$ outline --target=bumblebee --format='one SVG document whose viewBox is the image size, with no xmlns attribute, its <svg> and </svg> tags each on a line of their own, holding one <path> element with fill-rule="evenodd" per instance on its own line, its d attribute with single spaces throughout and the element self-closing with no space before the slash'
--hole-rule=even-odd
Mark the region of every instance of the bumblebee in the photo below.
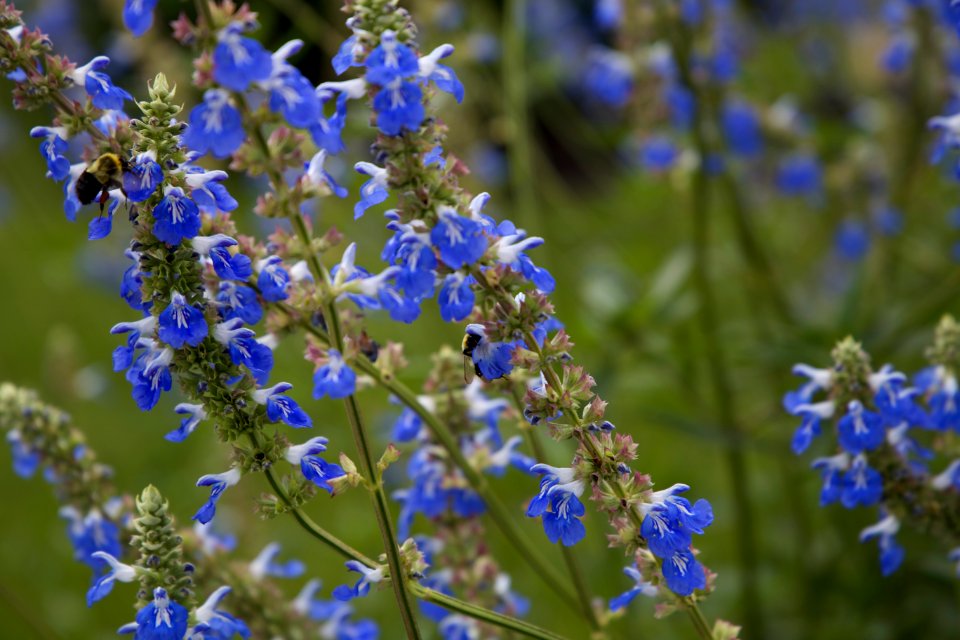
<svg viewBox="0 0 960 640">
<path fill-rule="evenodd" d="M 482 377 L 480 368 L 478 364 L 472 361 L 473 352 L 483 338 L 483 335 L 467 332 L 463 338 L 461 347 L 464 358 L 464 373 L 465 383 L 467 380 L 467 362 L 470 361 L 473 365 L 476 377 Z"/>
<path fill-rule="evenodd" d="M 80 175 L 76 184 L 76 195 L 81 204 L 86 205 L 91 203 L 99 196 L 100 211 L 102 216 L 110 190 L 119 188 L 122 192 L 123 175 L 131 171 L 131 167 L 127 159 L 115 153 L 104 153 L 91 163 Z"/>
</svg>

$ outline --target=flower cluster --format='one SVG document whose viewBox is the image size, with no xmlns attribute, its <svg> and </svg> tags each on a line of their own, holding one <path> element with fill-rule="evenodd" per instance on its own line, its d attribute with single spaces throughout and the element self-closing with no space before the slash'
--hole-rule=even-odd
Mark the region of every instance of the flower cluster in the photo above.
<svg viewBox="0 0 960 640">
<path fill-rule="evenodd" d="M 956 357 L 960 328 L 949 315 L 939 324 L 933 347 L 929 353 L 933 365 L 917 374 L 912 381 L 888 364 L 875 371 L 862 347 L 850 337 L 840 342 L 833 352 L 834 365 L 820 370 L 806 365 L 796 365 L 794 372 L 807 378 L 806 384 L 784 396 L 784 408 L 802 420 L 792 440 L 793 451 L 799 455 L 811 447 L 826 425 L 833 425 L 836 436 L 836 453 L 815 459 L 812 465 L 822 476 L 821 506 L 838 502 L 848 509 L 859 507 L 878 507 L 878 522 L 862 530 L 861 541 L 878 540 L 882 573 L 887 576 L 898 569 L 906 554 L 894 537 L 902 524 L 912 526 L 953 547 L 960 543 L 960 534 L 951 518 L 944 515 L 957 508 L 960 463 L 953 461 L 941 473 L 933 474 L 935 452 L 920 444 L 933 435 L 935 448 L 950 451 L 944 439 L 957 429 Z"/>
</svg>

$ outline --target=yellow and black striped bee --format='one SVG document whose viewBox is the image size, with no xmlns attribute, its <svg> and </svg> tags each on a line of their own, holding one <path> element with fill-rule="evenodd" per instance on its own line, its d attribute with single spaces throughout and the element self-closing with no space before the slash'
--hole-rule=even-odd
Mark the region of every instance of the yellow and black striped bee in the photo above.
<svg viewBox="0 0 960 640">
<path fill-rule="evenodd" d="M 115 153 L 104 153 L 92 162 L 80 175 L 76 184 L 76 194 L 79 201 L 84 205 L 90 204 L 99 196 L 100 211 L 102 216 L 110 189 L 123 189 L 122 183 L 124 173 L 130 172 L 131 168 L 127 159 Z"/>
</svg>

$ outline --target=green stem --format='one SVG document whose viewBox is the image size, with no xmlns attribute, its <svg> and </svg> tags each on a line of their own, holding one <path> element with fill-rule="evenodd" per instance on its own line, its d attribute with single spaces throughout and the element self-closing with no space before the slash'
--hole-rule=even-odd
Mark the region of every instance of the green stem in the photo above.
<svg viewBox="0 0 960 640">
<path fill-rule="evenodd" d="M 391 575 L 391 585 L 396 598 L 407 637 L 412 640 L 419 640 L 421 636 L 416 620 L 416 614 L 408 590 L 408 582 L 399 552 L 387 498 L 381 480 L 376 473 L 368 440 L 355 396 L 351 395 L 344 399 L 344 406 L 357 448 L 360 461 L 361 473 L 369 484 L 375 513 Z M 323 316 L 331 333 L 331 346 L 343 351 L 343 337 L 334 300 L 330 293 L 330 277 L 313 248 L 312 238 L 301 213 L 294 208 L 286 213 L 301 244 L 316 285 L 326 300 Z M 282 200 L 286 185 L 280 172 L 271 162 L 271 150 L 260 126 L 252 122 L 250 111 L 245 102 L 238 99 L 245 121 L 252 124 L 248 127 L 253 135 L 254 140 L 266 160 L 268 174 L 278 198 Z"/>
<path fill-rule="evenodd" d="M 581 566 L 571 548 L 561 544 L 561 552 L 578 596 L 583 614 L 595 632 L 603 633 L 602 626 L 592 605 L 588 587 Z M 547 462 L 546 451 L 536 430 L 532 428 L 524 428 L 523 432 L 537 460 L 541 462 Z M 521 415 L 524 408 L 524 404 L 522 396 L 516 385 L 510 384 L 511 394 L 513 398 L 515 407 L 520 411 Z"/>
<path fill-rule="evenodd" d="M 464 456 L 455 437 L 446 426 L 421 404 L 412 390 L 394 377 L 386 375 L 366 358 L 357 358 L 354 363 L 359 370 L 373 378 L 378 384 L 396 397 L 422 420 L 464 475 L 472 489 L 484 499 L 489 514 L 501 532 L 531 566 L 535 573 L 571 606 L 580 607 L 576 595 L 567 585 L 562 576 L 552 565 L 543 560 L 535 546 L 527 540 L 509 514 L 505 506 L 489 485 L 486 478 L 475 469 Z M 305 330 L 327 344 L 331 344 L 331 337 L 326 333 L 306 320 L 302 320 L 301 325 Z M 285 305 L 276 306 L 293 318 L 297 311 Z"/>
</svg>

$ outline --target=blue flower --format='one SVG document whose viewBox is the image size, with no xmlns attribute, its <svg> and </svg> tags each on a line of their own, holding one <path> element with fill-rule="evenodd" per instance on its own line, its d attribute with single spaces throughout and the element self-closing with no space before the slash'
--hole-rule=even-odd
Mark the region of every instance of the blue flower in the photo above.
<svg viewBox="0 0 960 640">
<path fill-rule="evenodd" d="M 659 173 L 667 171 L 673 167 L 679 157 L 679 151 L 673 141 L 666 137 L 657 135 L 646 138 L 640 146 L 640 163 L 643 169 L 655 173 Z"/>
<path fill-rule="evenodd" d="M 167 186 L 164 191 L 164 197 L 154 209 L 153 213 L 155 220 L 153 227 L 153 235 L 169 245 L 178 245 L 182 240 L 192 238 L 199 233 L 201 223 L 198 206 L 193 200 L 186 196 L 181 188 Z"/>
<path fill-rule="evenodd" d="M 138 155 L 130 165 L 130 171 L 124 172 L 122 182 L 125 196 L 129 201 L 137 203 L 147 201 L 154 193 L 163 180 L 163 171 L 151 152 Z"/>
<path fill-rule="evenodd" d="M 821 434 L 820 421 L 824 419 L 830 419 L 834 414 L 835 404 L 832 400 L 818 403 L 799 405 L 794 408 L 793 413 L 802 417 L 802 422 L 794 434 L 791 444 L 792 451 L 799 456 L 809 447 L 814 437 Z"/>
<path fill-rule="evenodd" d="M 321 115 L 321 103 L 312 84 L 294 67 L 286 62 L 287 58 L 299 51 L 303 44 L 301 40 L 293 40 L 282 46 L 272 57 L 272 70 L 270 78 L 260 84 L 269 91 L 269 107 L 273 112 L 281 114 L 292 127 L 307 128 L 317 123 Z"/>
<path fill-rule="evenodd" d="M 179 428 L 166 434 L 165 439 L 172 442 L 181 442 L 187 438 L 196 428 L 200 422 L 206 418 L 206 413 L 202 404 L 197 404 L 179 403 L 174 409 L 176 414 L 187 415 L 181 421 Z"/>
<path fill-rule="evenodd" d="M 367 70 L 365 76 L 368 82 L 382 86 L 390 83 L 395 80 L 409 77 L 419 72 L 419 64 L 415 52 L 409 47 L 398 42 L 395 31 L 387 30 L 382 33 L 380 43 L 366 58 L 365 63 Z"/>
<path fill-rule="evenodd" d="M 812 197 L 820 195 L 822 188 L 822 169 L 816 157 L 805 153 L 799 153 L 786 157 L 781 161 L 777 170 L 776 181 L 777 188 L 786 196 L 805 196 Z"/>
<path fill-rule="evenodd" d="M 394 423 L 391 434 L 391 439 L 400 442 L 408 442 L 418 437 L 422 430 L 423 426 L 422 420 L 418 414 L 408 407 L 405 407 Z"/>
<path fill-rule="evenodd" d="M 231 25 L 221 31 L 213 55 L 213 80 L 219 84 L 234 91 L 245 91 L 251 83 L 265 80 L 270 77 L 273 67 L 271 55 L 256 40 L 242 36 L 240 25 Z"/>
<path fill-rule="evenodd" d="M 81 162 L 70 166 L 69 177 L 64 183 L 63 189 L 64 197 L 64 211 L 66 219 L 72 222 L 76 221 L 76 216 L 78 212 L 83 206 L 78 199 L 76 192 L 76 185 L 79 178 L 86 168 L 86 163 Z"/>
<path fill-rule="evenodd" d="M 796 414 L 797 407 L 811 403 L 812 398 L 818 391 L 829 389 L 832 383 L 832 371 L 828 369 L 819 369 L 803 364 L 796 364 L 791 371 L 795 375 L 801 375 L 810 379 L 796 391 L 787 392 L 783 399 L 783 406 L 789 413 Z"/>
<path fill-rule="evenodd" d="M 513 345 L 508 343 L 493 342 L 487 337 L 483 325 L 477 324 L 468 324 L 465 331 L 467 337 L 465 345 L 464 354 L 472 359 L 477 375 L 487 380 L 494 380 L 508 375 L 513 369 L 512 359 Z"/>
<path fill-rule="evenodd" d="M 30 132 L 30 136 L 36 138 L 43 138 L 40 144 L 40 151 L 46 162 L 49 176 L 55 180 L 60 181 L 69 177 L 70 171 L 70 162 L 65 156 L 68 146 L 66 141 L 69 136 L 65 127 L 34 127 Z"/>
<path fill-rule="evenodd" d="M 193 630 L 205 640 L 230 640 L 239 634 L 244 639 L 251 637 L 251 633 L 245 623 L 228 612 L 216 609 L 222 599 L 231 591 L 231 587 L 221 586 L 213 592 L 201 606 L 196 609 L 195 616 L 197 623 Z"/>
<path fill-rule="evenodd" d="M 877 537 L 880 553 L 881 571 L 883 576 L 888 576 L 895 572 L 902 563 L 905 555 L 904 549 L 896 541 L 895 536 L 899 529 L 900 521 L 891 513 L 875 524 L 862 530 L 859 537 L 861 543 Z"/>
<path fill-rule="evenodd" d="M 312 419 L 294 400 L 282 394 L 292 388 L 291 384 L 282 382 L 268 388 L 258 390 L 253 393 L 254 401 L 262 405 L 266 405 L 267 417 L 273 422 L 281 421 L 290 426 L 297 428 L 307 428 L 312 427 Z"/>
<path fill-rule="evenodd" d="M 289 273 L 282 267 L 282 259 L 277 256 L 271 256 L 258 262 L 258 286 L 264 299 L 269 302 L 278 302 L 287 299 L 289 295 L 288 290 L 291 282 Z"/>
<path fill-rule="evenodd" d="M 649 582 L 646 581 L 640 573 L 635 563 L 634 565 L 622 569 L 624 573 L 636 583 L 629 590 L 610 600 L 609 606 L 611 611 L 616 611 L 625 607 L 638 595 L 642 594 L 652 598 L 658 596 L 658 589 Z"/>
<path fill-rule="evenodd" d="M 430 54 L 419 57 L 419 74 L 421 78 L 434 83 L 438 89 L 452 95 L 458 103 L 462 102 L 464 95 L 464 86 L 451 68 L 439 63 L 439 60 L 450 56 L 454 51 L 454 47 L 448 43 L 435 48 Z"/>
<path fill-rule="evenodd" d="M 132 33 L 135 37 L 139 37 L 143 35 L 151 28 L 153 21 L 153 12 L 159 0 L 125 0 L 124 4 L 123 17 L 124 24 Z"/>
<path fill-rule="evenodd" d="M 327 438 L 321 436 L 313 438 L 300 445 L 292 445 L 287 448 L 284 454 L 287 461 L 294 465 L 299 465 L 304 477 L 320 488 L 325 490 L 332 494 L 334 489 L 330 481 L 338 477 L 344 476 L 345 472 L 339 465 L 328 462 L 316 455 L 326 450 Z"/>
<path fill-rule="evenodd" d="M 869 250 L 871 241 L 868 229 L 862 221 L 853 219 L 848 219 L 841 222 L 837 229 L 834 240 L 835 249 L 842 258 L 853 261 L 861 260 Z"/>
<path fill-rule="evenodd" d="M 336 181 L 324 168 L 325 161 L 327 156 L 327 151 L 322 149 L 313 156 L 309 162 L 304 164 L 305 172 L 304 178 L 307 183 L 316 187 L 325 187 L 334 193 L 337 197 L 344 198 L 348 195 L 347 189 L 339 185 Z"/>
<path fill-rule="evenodd" d="M 584 87 L 589 94 L 604 104 L 613 107 L 623 107 L 628 101 L 633 88 L 632 70 L 629 58 L 622 53 L 609 49 L 598 47 L 590 51 L 584 76 Z"/>
<path fill-rule="evenodd" d="M 662 572 L 668 587 L 677 595 L 684 596 L 692 594 L 694 590 L 706 588 L 706 578 L 704 569 L 689 549 L 676 550 L 672 555 L 664 559 L 662 567 Z"/>
<path fill-rule="evenodd" d="M 421 311 L 420 307 L 415 299 L 409 296 L 404 296 L 396 288 L 389 286 L 381 286 L 378 291 L 378 300 L 383 309 L 387 310 L 391 318 L 395 321 L 409 324 L 415 321 L 419 316 Z"/>
<path fill-rule="evenodd" d="M 355 392 L 356 384 L 356 374 L 345 362 L 339 351 L 335 349 L 329 349 L 327 353 L 328 362 L 315 371 L 313 397 L 317 399 L 327 396 L 333 399 L 340 399 L 351 395 Z"/>
<path fill-rule="evenodd" d="M 692 506 L 688 500 L 677 495 L 688 490 L 690 486 L 682 484 L 676 484 L 667 489 L 654 493 L 649 501 L 641 504 L 641 512 L 644 518 L 641 525 L 641 533 L 646 541 L 651 552 L 657 557 L 666 559 L 677 551 L 689 548 L 693 533 L 702 534 L 704 528 L 712 523 L 713 515 L 710 503 L 702 499 Z"/>
<path fill-rule="evenodd" d="M 120 294 L 130 307 L 136 310 L 147 311 L 152 305 L 152 301 L 144 301 L 142 298 L 142 285 L 143 281 L 139 261 L 140 253 L 127 249 L 123 254 L 134 263 L 124 271 L 121 281 Z"/>
<path fill-rule="evenodd" d="M 228 176 L 226 172 L 220 170 L 206 171 L 198 167 L 187 167 L 184 180 L 191 189 L 191 195 L 200 210 L 211 214 L 215 214 L 221 211 L 234 211 L 239 204 L 229 193 L 222 183 Z"/>
<path fill-rule="evenodd" d="M 401 262 L 401 267 L 396 274 L 397 285 L 408 297 L 419 300 L 433 295 L 435 281 L 437 276 L 436 271 L 438 263 L 432 249 L 428 244 L 418 241 L 402 242 L 396 256 Z"/>
<path fill-rule="evenodd" d="M 268 576 L 288 579 L 300 577 L 306 570 L 304 563 L 298 560 L 291 560 L 285 563 L 281 563 L 274 561 L 282 549 L 278 543 L 274 542 L 267 545 L 249 565 L 248 570 L 251 577 L 258 582 Z"/>
<path fill-rule="evenodd" d="M 446 277 L 438 297 L 438 302 L 442 319 L 447 322 L 461 322 L 469 316 L 475 304 L 475 295 L 471 286 L 473 280 L 471 276 L 465 276 L 459 272 L 454 272 Z"/>
<path fill-rule="evenodd" d="M 99 215 L 91 219 L 88 225 L 88 240 L 96 240 L 105 238 L 111 233 L 113 216 L 120 203 L 120 200 L 123 196 L 117 192 L 110 191 L 111 199 L 106 214 Z M 116 192 L 120 197 L 113 197 Z"/>
<path fill-rule="evenodd" d="M 228 487 L 235 486 L 240 481 L 242 474 L 238 467 L 232 467 L 229 471 L 218 474 L 211 474 L 202 476 L 197 482 L 196 486 L 200 487 L 211 486 L 211 492 L 207 501 L 196 513 L 192 518 L 204 524 L 209 523 L 215 515 L 217 503 L 223 493 Z"/>
<path fill-rule="evenodd" d="M 159 315 L 159 326 L 158 337 L 165 343 L 178 350 L 185 345 L 198 346 L 209 333 L 209 329 L 202 309 L 189 305 L 185 297 L 177 292 L 173 292 L 169 306 Z"/>
<path fill-rule="evenodd" d="M 850 468 L 843 476 L 840 500 L 844 507 L 851 508 L 858 506 L 869 506 L 879 502 L 883 491 L 883 480 L 881 474 L 869 466 L 865 455 L 861 454 L 855 457 Z"/>
<path fill-rule="evenodd" d="M 584 484 L 582 479 L 576 479 L 573 468 L 558 468 L 543 464 L 538 464 L 531 467 L 531 471 L 544 474 L 540 484 L 540 490 L 528 506 L 527 513 L 528 517 L 541 517 L 545 533 L 553 543 L 561 542 L 565 546 L 572 546 L 581 540 L 585 535 L 585 528 L 580 519 L 585 513 L 585 508 L 578 496 L 583 492 Z"/>
<path fill-rule="evenodd" d="M 359 219 L 367 209 L 386 200 L 389 195 L 387 188 L 388 175 L 387 170 L 367 162 L 357 162 L 354 169 L 359 173 L 369 176 L 369 180 L 360 187 L 361 200 L 354 206 L 354 218 Z"/>
<path fill-rule="evenodd" d="M 844 488 L 842 472 L 849 468 L 850 462 L 850 455 L 845 452 L 830 457 L 818 458 L 813 461 L 811 466 L 821 472 L 822 485 L 820 496 L 820 506 L 826 506 L 840 500 Z"/>
<path fill-rule="evenodd" d="M 921 391 L 928 395 L 929 416 L 926 423 L 929 428 L 941 431 L 948 430 L 960 430 L 960 391 L 955 377 L 942 367 L 931 367 L 924 370 L 917 375 L 915 382 Z"/>
<path fill-rule="evenodd" d="M 211 89 L 204 93 L 203 102 L 192 109 L 189 116 L 189 125 L 182 137 L 183 144 L 191 150 L 204 154 L 209 152 L 217 158 L 224 158 L 230 156 L 242 145 L 246 138 L 246 133 L 244 129 L 240 112 L 231 104 L 228 92 L 222 89 Z"/>
<path fill-rule="evenodd" d="M 216 273 L 221 279 L 245 281 L 252 275 L 253 271 L 250 259 L 242 253 L 230 254 L 228 247 L 238 245 L 236 240 L 223 234 L 218 234 L 211 236 L 196 236 L 191 243 L 194 250 L 201 258 L 210 260 Z"/>
<path fill-rule="evenodd" d="M 11 447 L 11 451 L 13 459 L 13 468 L 15 473 L 22 478 L 31 478 L 39 467 L 41 460 L 40 454 L 24 443 L 21 434 L 16 429 L 8 431 L 6 438 Z"/>
<path fill-rule="evenodd" d="M 377 125 L 381 132 L 389 136 L 398 136 L 405 130 L 416 131 L 422 123 L 424 116 L 423 94 L 419 86 L 412 82 L 406 82 L 398 79 L 384 86 L 374 97 L 372 106 L 377 115 Z"/>
<path fill-rule="evenodd" d="M 862 404 L 855 400 L 848 403 L 848 412 L 838 421 L 838 439 L 841 446 L 848 452 L 852 454 L 857 454 L 863 451 L 871 451 L 883 444 L 885 436 L 885 428 L 881 416 L 874 412 L 864 409 Z"/>
<path fill-rule="evenodd" d="M 762 150 L 763 140 L 759 122 L 755 110 L 748 104 L 741 102 L 732 102 L 725 105 L 721 117 L 721 125 L 726 143 L 735 154 L 743 156 L 754 156 Z"/>
<path fill-rule="evenodd" d="M 220 283 L 220 289 L 217 295 L 216 301 L 220 306 L 221 313 L 225 320 L 236 318 L 240 318 L 247 324 L 254 325 L 262 318 L 263 310 L 257 298 L 256 292 L 251 287 L 225 281 Z"/>
<path fill-rule="evenodd" d="M 452 269 L 457 269 L 474 264 L 484 255 L 488 246 L 488 242 L 481 224 L 469 218 L 461 216 L 451 207 L 443 206 L 438 209 L 438 222 L 431 231 L 430 238 L 433 245 L 439 250 L 441 260 Z"/>
<path fill-rule="evenodd" d="M 87 64 L 73 70 L 70 74 L 75 83 L 84 87 L 94 106 L 104 110 L 122 110 L 124 101 L 133 99 L 129 93 L 113 84 L 109 76 L 101 71 L 109 64 L 110 60 L 107 56 L 97 56 Z"/>
<path fill-rule="evenodd" d="M 235 365 L 248 367 L 258 385 L 262 385 L 266 383 L 273 365 L 273 355 L 272 350 L 255 339 L 255 334 L 252 330 L 242 327 L 243 321 L 238 318 L 216 324 L 213 330 L 213 336 L 221 344 L 228 348 L 231 360 Z"/>
<path fill-rule="evenodd" d="M 348 68 L 356 66 L 362 66 L 362 63 L 358 62 L 358 54 L 362 52 L 362 47 L 358 42 L 357 37 L 353 35 L 343 42 L 338 49 L 338 51 L 332 59 L 332 65 L 337 75 L 342 75 Z"/>
<path fill-rule="evenodd" d="M 162 392 L 171 390 L 172 384 L 172 378 L 169 367 L 173 359 L 174 353 L 172 349 L 151 345 L 147 351 L 139 356 L 127 372 L 127 379 L 132 385 L 132 396 L 139 408 L 144 411 L 149 411 L 156 405 Z"/>
<path fill-rule="evenodd" d="M 337 600 L 344 601 L 348 601 L 356 597 L 361 597 L 367 595 L 372 584 L 379 583 L 384 578 L 384 572 L 383 567 L 379 567 L 372 569 L 357 561 L 353 560 L 345 562 L 346 567 L 350 570 L 361 574 L 361 578 L 351 587 L 346 585 L 341 585 L 335 588 L 332 593 Z"/>
<path fill-rule="evenodd" d="M 186 608 L 169 598 L 165 589 L 159 587 L 154 589 L 153 600 L 140 610 L 135 617 L 136 623 L 136 640 L 183 640 L 187 630 L 189 613 Z"/>
<path fill-rule="evenodd" d="M 88 591 L 86 597 L 87 606 L 90 607 L 95 603 L 107 596 L 111 591 L 115 582 L 121 582 L 128 583 L 134 581 L 137 577 L 136 569 L 132 566 L 121 563 L 112 555 L 103 551 L 92 552 L 91 557 L 101 560 L 108 565 L 109 570 L 98 577 Z"/>
</svg>

